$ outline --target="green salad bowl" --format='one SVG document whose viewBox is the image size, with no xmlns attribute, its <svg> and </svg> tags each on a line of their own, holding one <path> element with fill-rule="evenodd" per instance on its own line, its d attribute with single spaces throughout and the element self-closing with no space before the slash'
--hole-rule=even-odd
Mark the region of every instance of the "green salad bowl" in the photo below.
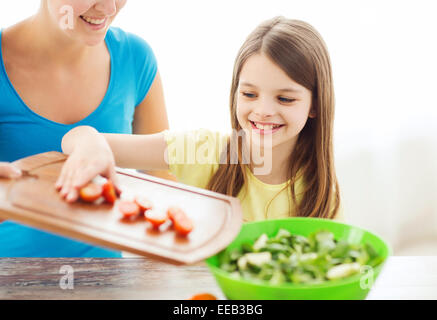
<svg viewBox="0 0 437 320">
<path fill-rule="evenodd" d="M 390 246 L 382 239 L 376 235 L 361 228 L 327 219 L 315 218 L 297 217 L 292 218 L 254 222 L 244 224 L 239 234 L 225 250 L 207 259 L 206 263 L 224 294 L 228 299 L 237 300 L 360 300 L 365 299 L 391 253 Z M 383 259 L 382 263 L 373 268 L 365 266 L 358 273 L 341 279 L 331 280 L 316 284 L 304 284 L 286 283 L 278 285 L 271 285 L 268 281 L 256 280 L 247 280 L 242 278 L 234 277 L 220 268 L 220 257 L 225 251 L 240 247 L 244 243 L 254 243 L 258 237 L 264 233 L 270 237 L 276 235 L 279 229 L 284 229 L 296 235 L 308 236 L 313 232 L 323 229 L 332 232 L 336 240 L 344 240 L 354 244 L 370 244 Z"/>
</svg>

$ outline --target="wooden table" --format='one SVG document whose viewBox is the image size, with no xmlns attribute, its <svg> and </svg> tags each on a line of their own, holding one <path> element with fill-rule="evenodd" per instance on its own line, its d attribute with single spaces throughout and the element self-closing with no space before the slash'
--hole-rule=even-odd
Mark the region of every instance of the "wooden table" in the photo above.
<svg viewBox="0 0 437 320">
<path fill-rule="evenodd" d="M 370 300 L 383 300 L 387 299 L 406 300 L 414 300 L 418 299 L 423 300 L 437 300 L 437 256 L 392 256 L 388 261 L 374 285 L 367 298 Z"/>
<path fill-rule="evenodd" d="M 190 266 L 176 266 L 148 259 L 138 258 L 105 259 L 89 258 L 1 258 L 0 263 L 0 299 L 171 299 L 186 299 L 196 293 L 207 292 L 215 295 L 221 299 L 225 298 L 204 263 Z M 437 299 L 437 257 L 404 257 L 396 256 L 390 258 L 367 299 Z M 64 287 L 68 284 L 65 271 L 61 271 L 62 265 L 73 271 L 73 290 Z"/>
</svg>

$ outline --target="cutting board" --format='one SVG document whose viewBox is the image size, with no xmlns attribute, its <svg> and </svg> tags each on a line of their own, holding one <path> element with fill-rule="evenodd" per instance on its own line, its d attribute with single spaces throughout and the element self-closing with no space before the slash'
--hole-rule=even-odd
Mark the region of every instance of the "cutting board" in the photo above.
<svg viewBox="0 0 437 320">
<path fill-rule="evenodd" d="M 61 198 L 54 186 L 67 155 L 56 152 L 49 152 L 18 160 L 13 164 L 29 173 L 17 179 L 0 179 L 0 218 L 9 219 L 60 235 L 93 244 L 145 256 L 151 256 L 160 260 L 176 264 L 189 264 L 201 261 L 225 248 L 238 234 L 242 225 L 242 210 L 238 199 L 213 192 L 162 179 L 127 169 L 116 168 L 122 199 L 131 199 L 137 195 L 147 196 L 156 210 L 166 210 L 171 206 L 177 206 L 184 210 L 194 223 L 193 231 L 186 237 L 177 235 L 169 222 L 163 225 L 160 230 L 155 230 L 143 219 L 131 222 L 123 220 L 116 203 L 112 205 L 106 203 L 92 204 L 82 202 L 68 203 Z"/>
</svg>

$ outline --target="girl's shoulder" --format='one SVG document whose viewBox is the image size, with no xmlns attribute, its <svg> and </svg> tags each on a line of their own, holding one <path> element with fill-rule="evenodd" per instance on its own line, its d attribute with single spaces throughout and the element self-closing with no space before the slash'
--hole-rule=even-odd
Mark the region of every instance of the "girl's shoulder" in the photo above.
<svg viewBox="0 0 437 320">
<path fill-rule="evenodd" d="M 213 131 L 206 129 L 197 129 L 199 130 L 181 131 L 177 132 L 168 130 L 164 131 L 164 138 L 167 144 L 166 159 L 169 165 L 170 172 L 177 177 L 180 182 L 190 185 L 202 188 L 206 188 L 210 179 L 219 167 L 221 152 L 225 146 L 227 141 L 227 135 L 220 132 Z"/>
</svg>

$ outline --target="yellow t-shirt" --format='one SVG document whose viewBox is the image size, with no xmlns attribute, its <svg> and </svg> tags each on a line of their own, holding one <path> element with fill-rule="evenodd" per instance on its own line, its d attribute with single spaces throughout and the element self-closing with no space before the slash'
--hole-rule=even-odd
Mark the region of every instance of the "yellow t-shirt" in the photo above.
<svg viewBox="0 0 437 320">
<path fill-rule="evenodd" d="M 164 135 L 167 145 L 167 153 L 170 172 L 181 182 L 185 184 L 205 189 L 213 175 L 218 170 L 221 151 L 225 147 L 228 136 L 215 132 L 204 129 L 178 133 L 176 132 L 164 131 Z M 287 181 L 281 184 L 273 185 L 264 183 L 254 176 L 250 169 L 246 166 L 248 181 L 247 185 L 243 187 L 238 195 L 243 211 L 243 217 L 245 222 L 269 219 L 277 219 L 290 217 L 289 212 L 294 212 L 290 189 L 286 187 Z M 296 187 L 296 192 L 297 200 L 299 203 L 302 187 L 302 182 L 297 180 Z M 344 221 L 342 210 L 340 209 L 334 220 Z"/>
</svg>

